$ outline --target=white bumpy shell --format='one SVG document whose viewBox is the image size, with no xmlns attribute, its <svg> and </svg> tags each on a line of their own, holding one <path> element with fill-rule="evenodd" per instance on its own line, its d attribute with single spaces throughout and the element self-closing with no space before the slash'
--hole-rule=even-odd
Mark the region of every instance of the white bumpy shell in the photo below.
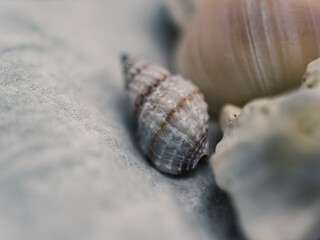
<svg viewBox="0 0 320 240">
<path fill-rule="evenodd" d="M 320 58 L 319 58 L 309 63 L 308 67 L 307 65 L 307 70 L 303 77 L 302 86 L 302 88 L 313 88 L 319 84 L 320 78 Z"/>
<path fill-rule="evenodd" d="M 209 154 L 209 147 L 207 138 L 209 117 L 207 111 L 207 105 L 204 100 L 203 96 L 195 85 L 179 76 L 171 76 L 169 72 L 160 67 L 149 64 L 145 61 L 125 56 L 122 59 L 127 88 L 129 93 L 130 103 L 135 117 L 138 124 L 138 130 L 139 144 L 142 152 L 158 170 L 174 175 L 184 173 L 195 168 L 199 160 L 204 156 Z"/>
<path fill-rule="evenodd" d="M 309 65 L 303 80 L 302 89 L 278 97 L 259 99 L 248 104 L 242 109 L 232 105 L 228 105 L 223 108 L 220 119 L 220 123 L 224 133 L 223 140 L 216 146 L 216 152 L 211 159 L 217 183 L 223 189 L 229 193 L 237 209 L 240 222 L 249 240 L 313 240 L 320 239 L 320 132 L 320 87 L 317 83 L 320 79 L 320 59 Z"/>
</svg>

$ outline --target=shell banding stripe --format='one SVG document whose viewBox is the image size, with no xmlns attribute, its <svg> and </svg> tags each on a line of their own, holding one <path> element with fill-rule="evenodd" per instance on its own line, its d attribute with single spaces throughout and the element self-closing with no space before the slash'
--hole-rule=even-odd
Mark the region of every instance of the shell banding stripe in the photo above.
<svg viewBox="0 0 320 240">
<path fill-rule="evenodd" d="M 159 130 L 156 133 L 153 138 L 149 148 L 148 152 L 146 156 L 152 163 L 152 149 L 158 137 L 161 133 L 165 127 L 170 121 L 174 114 L 180 110 L 186 102 L 190 100 L 195 96 L 198 94 L 200 94 L 199 90 L 195 90 L 181 100 L 167 115 L 165 119 L 162 123 Z"/>
<path fill-rule="evenodd" d="M 159 105 L 161 100 L 170 92 L 172 88 L 176 87 L 177 83 L 178 84 L 180 83 L 177 81 L 175 81 L 172 85 L 168 87 L 165 91 L 157 100 L 154 104 L 149 112 L 148 112 L 143 121 L 144 123 L 144 124 L 148 122 L 151 116 L 154 111 L 158 106 Z M 172 79 L 171 80 L 172 82 Z"/>
<path fill-rule="evenodd" d="M 141 65 L 140 66 L 136 66 L 133 68 L 134 63 L 135 65 L 135 61 L 136 60 L 132 59 L 125 63 L 124 70 L 124 71 L 129 73 L 128 74 L 126 81 L 126 88 L 128 89 L 130 85 L 130 83 L 134 81 L 137 76 L 145 69 L 149 67 L 149 65 L 145 62 L 140 62 Z"/>
<path fill-rule="evenodd" d="M 163 74 L 160 78 L 156 78 L 155 81 L 150 83 L 151 84 L 147 86 L 143 93 L 140 94 L 135 101 L 134 107 L 135 106 L 134 115 L 137 119 L 143 106 L 147 100 L 150 95 L 155 91 L 156 91 L 159 86 L 160 86 L 162 82 L 166 81 L 169 77 L 171 75 L 167 74 Z"/>
</svg>

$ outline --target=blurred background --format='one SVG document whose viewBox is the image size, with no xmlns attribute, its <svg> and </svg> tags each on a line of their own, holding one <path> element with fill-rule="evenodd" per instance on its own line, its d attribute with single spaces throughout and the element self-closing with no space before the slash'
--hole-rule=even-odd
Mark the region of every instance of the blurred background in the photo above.
<svg viewBox="0 0 320 240">
<path fill-rule="evenodd" d="M 177 29 L 171 21 L 167 2 L 162 0 L 115 0 L 89 1 L 0 1 L 0 210 L 0 239 L 62 239 L 198 239 L 215 239 L 219 240 L 242 239 L 236 227 L 236 217 L 226 196 L 215 185 L 212 171 L 208 162 L 204 160 L 197 170 L 187 176 L 175 178 L 161 174 L 151 167 L 140 153 L 135 143 L 134 125 L 129 112 L 119 59 L 119 54 L 125 52 L 140 57 L 173 70 L 173 55 L 179 36 Z M 213 131 L 217 131 L 213 124 Z"/>
</svg>

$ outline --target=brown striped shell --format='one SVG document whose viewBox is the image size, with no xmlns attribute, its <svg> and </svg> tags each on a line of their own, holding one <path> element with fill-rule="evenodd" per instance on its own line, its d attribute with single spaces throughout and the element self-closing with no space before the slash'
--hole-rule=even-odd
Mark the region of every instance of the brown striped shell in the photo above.
<svg viewBox="0 0 320 240">
<path fill-rule="evenodd" d="M 174 175 L 186 172 L 195 168 L 199 160 L 205 155 L 209 155 L 209 149 L 207 137 L 209 117 L 207 111 L 207 105 L 204 100 L 203 96 L 195 85 L 179 76 L 173 76 L 166 70 L 158 66 L 152 65 L 142 60 L 125 56 L 122 60 L 127 89 L 129 94 L 130 102 L 133 113 L 138 125 L 138 131 L 139 145 L 142 152 L 157 169 L 163 172 Z"/>
</svg>

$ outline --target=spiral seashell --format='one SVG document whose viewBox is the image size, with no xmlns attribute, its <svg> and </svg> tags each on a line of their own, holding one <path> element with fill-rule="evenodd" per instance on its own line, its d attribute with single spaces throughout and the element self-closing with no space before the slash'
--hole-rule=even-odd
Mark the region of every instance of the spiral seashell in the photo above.
<svg viewBox="0 0 320 240">
<path fill-rule="evenodd" d="M 202 5 L 196 12 L 184 35 L 180 44 L 177 56 L 177 67 L 179 72 L 188 78 L 192 79 L 206 97 L 210 114 L 216 115 L 224 104 L 229 103 L 242 106 L 249 101 L 259 97 L 270 96 L 298 88 L 303 74 L 308 63 L 320 56 L 320 0 L 211 0 Z"/>
<path fill-rule="evenodd" d="M 195 168 L 199 160 L 204 156 L 209 154 L 209 147 L 207 138 L 209 117 L 207 111 L 207 105 L 204 100 L 203 96 L 195 85 L 179 76 L 171 76 L 168 71 L 158 66 L 152 65 L 140 59 L 123 56 L 122 60 L 125 78 L 131 106 L 135 119 L 138 124 L 138 138 L 141 151 L 158 170 L 174 175 L 186 172 Z"/>
</svg>

